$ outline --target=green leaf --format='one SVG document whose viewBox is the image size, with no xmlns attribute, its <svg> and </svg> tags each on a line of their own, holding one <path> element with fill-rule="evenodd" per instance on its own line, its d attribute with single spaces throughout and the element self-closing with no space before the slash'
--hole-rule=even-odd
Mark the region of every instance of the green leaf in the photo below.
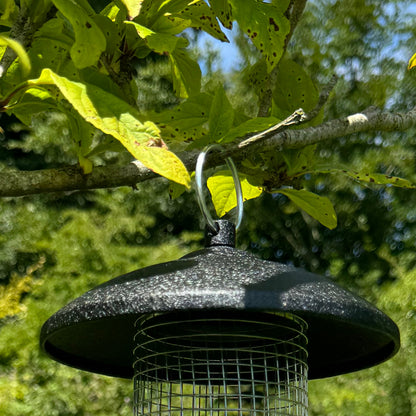
<svg viewBox="0 0 416 416">
<path fill-rule="evenodd" d="M 273 95 L 274 105 L 272 110 L 272 114 L 277 117 L 282 119 L 298 108 L 303 108 L 306 112 L 311 110 L 316 106 L 319 95 L 317 90 L 311 78 L 300 65 L 289 59 L 283 59 L 280 62 Z"/>
<path fill-rule="evenodd" d="M 103 132 L 111 135 L 120 141 L 133 156 L 147 167 L 160 175 L 189 187 L 190 179 L 188 172 L 178 157 L 163 147 L 154 146 L 160 141 L 160 131 L 151 121 L 142 122 L 136 109 L 121 99 L 93 85 L 75 82 L 60 76 L 48 69 L 43 69 L 40 79 L 29 81 L 29 85 L 34 87 L 46 84 L 52 84 L 57 86 L 63 95 L 86 121 Z"/>
<path fill-rule="evenodd" d="M 323 225 L 330 229 L 334 229 L 337 225 L 337 219 L 335 211 L 332 204 L 328 198 L 317 195 L 304 189 L 300 190 L 292 189 L 280 189 L 272 193 L 281 193 L 286 196 L 298 207 L 303 210 Z"/>
<path fill-rule="evenodd" d="M 16 19 L 19 12 L 19 8 L 16 5 L 15 0 L 2 0 L 0 3 L 0 25 L 10 27 L 12 26 L 15 19 Z"/>
<path fill-rule="evenodd" d="M 21 69 L 23 75 L 27 75 L 31 69 L 31 65 L 30 60 L 28 55 L 21 44 L 17 41 L 12 39 L 5 36 L 0 35 L 0 44 L 11 48 L 15 52 L 18 57 L 20 61 L 20 65 Z"/>
<path fill-rule="evenodd" d="M 90 152 L 94 134 L 96 130 L 93 125 L 87 122 L 72 108 L 65 108 L 63 112 L 67 115 L 68 122 L 70 133 L 75 145 L 75 150 L 78 157 L 79 163 L 85 175 L 91 173 L 92 169 L 92 162 L 85 157 Z"/>
<path fill-rule="evenodd" d="M 187 98 L 200 92 L 201 85 L 201 71 L 198 63 L 191 59 L 186 51 L 182 49 L 175 49 L 169 56 L 171 62 L 172 68 L 173 86 L 177 96 L 181 98 Z"/>
<path fill-rule="evenodd" d="M 71 48 L 71 57 L 76 67 L 81 69 L 90 66 L 95 65 L 98 61 L 101 55 L 106 49 L 106 39 L 104 35 L 93 19 L 94 15 L 89 8 L 82 7 L 79 2 L 72 0 L 52 0 L 54 4 L 58 9 L 70 22 L 75 32 L 75 41 Z"/>
<path fill-rule="evenodd" d="M 315 161 L 316 155 L 315 156 L 316 145 L 311 145 L 301 149 L 287 149 L 281 152 L 284 159 L 288 167 L 287 171 L 287 175 L 290 177 L 306 171 L 313 165 Z"/>
<path fill-rule="evenodd" d="M 13 105 L 11 110 L 13 114 L 27 126 L 30 126 L 32 122 L 32 118 L 35 114 L 42 113 L 47 113 L 53 111 L 57 111 L 57 107 L 56 102 L 50 99 L 51 95 L 46 91 L 42 89 L 31 89 L 26 92 L 17 104 Z"/>
<path fill-rule="evenodd" d="M 231 129 L 229 131 L 226 135 L 221 138 L 220 143 L 228 143 L 233 141 L 238 138 L 243 138 L 250 133 L 254 133 L 263 131 L 277 124 L 280 120 L 274 117 L 259 117 L 257 118 L 250 119 Z"/>
<path fill-rule="evenodd" d="M 215 209 L 218 216 L 221 217 L 234 208 L 237 204 L 235 186 L 232 175 L 229 171 L 220 171 L 211 176 L 207 181 L 207 185 L 210 191 Z M 261 195 L 263 188 L 252 185 L 249 181 L 249 177 L 243 174 L 239 174 L 240 181 L 243 195 L 243 201 L 255 198 Z"/>
<path fill-rule="evenodd" d="M 162 133 L 164 141 L 168 142 L 172 140 L 179 142 L 190 142 L 198 139 L 207 132 L 203 127 L 208 121 L 213 98 L 210 94 L 200 93 L 189 98 L 174 109 L 157 114 L 153 114 L 150 118 L 156 122 Z"/>
<path fill-rule="evenodd" d="M 416 66 L 416 52 L 411 58 L 408 63 L 408 70 L 409 70 Z"/>
<path fill-rule="evenodd" d="M 224 27 L 231 30 L 233 25 L 232 14 L 232 9 L 230 4 L 228 0 L 209 0 L 209 2 L 213 11 L 220 21 Z"/>
<path fill-rule="evenodd" d="M 209 34 L 215 38 L 224 42 L 229 42 L 226 36 L 222 31 L 219 25 L 214 12 L 207 4 L 204 0 L 194 0 L 176 15 L 185 19 L 189 19 L 191 22 L 191 27 L 198 28 L 196 29 L 202 30 Z"/>
<path fill-rule="evenodd" d="M 134 22 L 126 22 L 126 23 L 134 26 L 139 36 L 144 39 L 148 47 L 155 52 L 160 54 L 171 53 L 175 50 L 178 43 L 179 38 L 173 35 L 164 33 L 157 33 L 150 29 L 146 27 Z"/>
<path fill-rule="evenodd" d="M 394 176 L 392 176 L 380 173 L 366 172 L 361 172 L 345 169 L 326 167 L 319 167 L 319 166 L 307 171 L 307 173 L 322 173 L 339 174 L 347 176 L 355 180 L 366 183 L 370 183 L 380 185 L 388 185 L 402 188 L 411 189 L 416 189 L 416 185 L 410 181 L 406 179 Z"/>
<path fill-rule="evenodd" d="M 234 17 L 237 21 L 240 27 L 249 37 L 258 50 L 262 53 L 266 60 L 269 72 L 277 65 L 284 51 L 284 43 L 287 35 L 290 29 L 290 25 L 288 20 L 281 9 L 273 4 L 267 3 L 260 1 L 234 0 L 230 0 Z"/>
<path fill-rule="evenodd" d="M 230 129 L 233 124 L 234 116 L 234 111 L 225 93 L 224 88 L 221 86 L 217 88 L 217 89 L 213 98 L 209 116 L 209 128 L 210 142 L 218 142 Z"/>
</svg>

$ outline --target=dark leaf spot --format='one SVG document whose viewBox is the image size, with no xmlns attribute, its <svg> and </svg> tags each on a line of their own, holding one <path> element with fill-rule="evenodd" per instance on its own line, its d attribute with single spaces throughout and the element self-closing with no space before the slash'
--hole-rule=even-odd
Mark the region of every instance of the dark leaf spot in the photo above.
<svg viewBox="0 0 416 416">
<path fill-rule="evenodd" d="M 88 29 L 92 27 L 92 25 L 87 21 L 85 25 L 87 27 L 85 28 L 89 28 Z"/>
<path fill-rule="evenodd" d="M 272 27 L 273 25 L 273 27 L 275 31 L 279 31 L 279 27 L 275 21 L 271 16 L 269 19 L 269 22 Z"/>
</svg>

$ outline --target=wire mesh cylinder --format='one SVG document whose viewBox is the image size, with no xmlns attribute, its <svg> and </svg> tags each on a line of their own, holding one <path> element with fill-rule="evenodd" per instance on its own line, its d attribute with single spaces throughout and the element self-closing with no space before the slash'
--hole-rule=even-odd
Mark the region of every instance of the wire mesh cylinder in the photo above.
<svg viewBox="0 0 416 416">
<path fill-rule="evenodd" d="M 306 322 L 292 315 L 280 315 L 268 313 L 237 311 L 186 312 L 146 315 L 136 321 L 137 332 L 135 337 L 134 416 L 248 416 L 285 415 L 308 416 L 307 379 Z"/>
</svg>

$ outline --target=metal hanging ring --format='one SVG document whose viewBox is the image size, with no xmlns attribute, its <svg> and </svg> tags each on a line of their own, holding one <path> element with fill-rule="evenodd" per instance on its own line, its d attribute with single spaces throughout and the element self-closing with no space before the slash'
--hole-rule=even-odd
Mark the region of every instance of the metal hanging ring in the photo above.
<svg viewBox="0 0 416 416">
<path fill-rule="evenodd" d="M 218 231 L 218 227 L 215 223 L 207 207 L 203 191 L 203 186 L 205 182 L 203 175 L 203 168 L 206 156 L 209 152 L 215 149 L 222 149 L 220 145 L 215 145 L 215 144 L 207 147 L 198 155 L 195 171 L 195 176 L 197 199 L 199 206 L 208 226 L 209 226 L 212 232 L 217 233 Z M 241 185 L 236 167 L 234 163 L 229 156 L 225 160 L 228 167 L 232 175 L 235 187 L 237 203 L 237 218 L 235 226 L 237 230 L 241 224 L 243 216 L 243 198 Z"/>
</svg>

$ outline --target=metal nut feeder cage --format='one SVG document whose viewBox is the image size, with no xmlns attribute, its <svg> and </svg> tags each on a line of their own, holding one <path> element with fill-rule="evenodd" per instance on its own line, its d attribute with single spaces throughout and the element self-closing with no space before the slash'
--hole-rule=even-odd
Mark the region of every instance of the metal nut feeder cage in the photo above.
<svg viewBox="0 0 416 416">
<path fill-rule="evenodd" d="M 327 278 L 287 265 L 261 260 L 250 254 L 235 248 L 235 226 L 227 221 L 207 221 L 206 247 L 175 261 L 155 265 L 120 276 L 89 291 L 57 312 L 43 324 L 40 340 L 42 349 L 57 361 L 81 369 L 107 375 L 134 379 L 134 414 L 150 416 L 246 416 L 287 415 L 306 416 L 308 412 L 307 387 L 308 379 L 327 377 L 359 370 L 381 363 L 395 354 L 400 346 L 399 328 L 385 314 L 361 298 L 343 289 Z"/>
</svg>

